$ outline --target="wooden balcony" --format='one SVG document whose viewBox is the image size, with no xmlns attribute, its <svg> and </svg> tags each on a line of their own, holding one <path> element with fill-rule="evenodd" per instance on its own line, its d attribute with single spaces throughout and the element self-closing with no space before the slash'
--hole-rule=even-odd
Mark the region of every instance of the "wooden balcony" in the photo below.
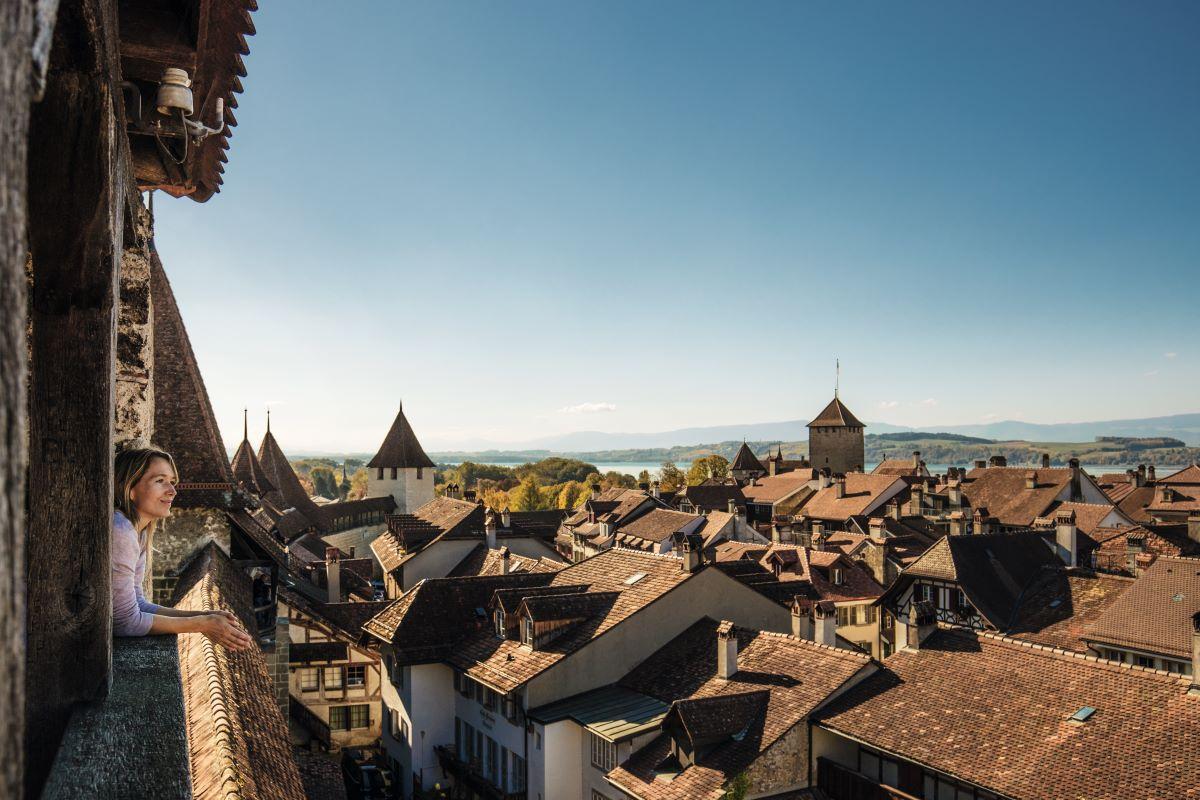
<svg viewBox="0 0 1200 800">
<path fill-rule="evenodd" d="M 469 763 L 460 759 L 452 746 L 444 745 L 434 747 L 440 765 L 447 774 L 453 776 L 456 782 L 488 800 L 527 800 L 527 791 L 514 791 L 508 792 L 493 784 L 483 772 L 483 765 L 480 759 L 473 759 Z"/>
</svg>

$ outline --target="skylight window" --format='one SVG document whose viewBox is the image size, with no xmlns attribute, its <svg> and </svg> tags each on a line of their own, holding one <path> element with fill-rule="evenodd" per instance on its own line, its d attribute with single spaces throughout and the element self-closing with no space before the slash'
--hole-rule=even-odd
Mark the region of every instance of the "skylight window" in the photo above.
<svg viewBox="0 0 1200 800">
<path fill-rule="evenodd" d="M 1086 722 L 1096 711 L 1095 707 L 1087 706 L 1083 706 L 1070 717 L 1070 722 L 1081 723 Z"/>
<path fill-rule="evenodd" d="M 1058 607 L 1061 603 L 1061 599 L 1057 598 L 1048 603 L 1050 608 L 1054 608 Z"/>
<path fill-rule="evenodd" d="M 642 572 L 638 572 L 625 579 L 623 583 L 626 585 L 632 586 L 644 578 L 645 578 L 647 573 Z"/>
<path fill-rule="evenodd" d="M 1171 599 L 1175 602 L 1180 602 L 1184 599 L 1184 595 L 1181 593 L 1176 593 Z"/>
</svg>

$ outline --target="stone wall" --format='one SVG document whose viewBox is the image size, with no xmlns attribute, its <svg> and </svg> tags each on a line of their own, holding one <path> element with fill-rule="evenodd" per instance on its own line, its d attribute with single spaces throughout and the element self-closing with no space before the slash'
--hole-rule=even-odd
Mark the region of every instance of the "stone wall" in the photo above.
<svg viewBox="0 0 1200 800">
<path fill-rule="evenodd" d="M 153 346 L 152 305 L 150 289 L 150 263 L 148 243 L 153 231 L 149 212 L 139 203 L 131 212 L 133 230 L 127 233 L 126 245 L 121 258 L 116 360 L 116 401 L 115 438 L 118 442 L 136 438 L 152 441 L 154 431 Z"/>
<path fill-rule="evenodd" d="M 263 648 L 269 675 L 272 682 L 276 700 L 285 720 L 289 719 L 289 690 L 290 674 L 289 670 L 290 646 L 289 620 L 285 612 L 276 618 L 275 638 L 273 644 Z"/>
<path fill-rule="evenodd" d="M 152 537 L 147 574 L 151 579 L 155 598 L 163 597 L 173 586 L 173 581 L 167 580 L 178 574 L 196 553 L 211 541 L 215 541 L 226 554 L 230 552 L 231 529 L 228 519 L 223 511 L 209 508 L 174 509 L 169 517 L 161 523 Z"/>
<path fill-rule="evenodd" d="M 747 796 L 758 796 L 762 794 L 772 794 L 790 789 L 807 787 L 809 783 L 808 752 L 808 720 L 802 720 L 781 737 L 746 770 L 745 774 L 749 781 Z"/>
<path fill-rule="evenodd" d="M 810 462 L 815 469 L 828 467 L 832 473 L 844 473 L 862 470 L 865 463 L 865 441 L 863 428 L 836 427 L 811 428 L 809 442 Z"/>
</svg>

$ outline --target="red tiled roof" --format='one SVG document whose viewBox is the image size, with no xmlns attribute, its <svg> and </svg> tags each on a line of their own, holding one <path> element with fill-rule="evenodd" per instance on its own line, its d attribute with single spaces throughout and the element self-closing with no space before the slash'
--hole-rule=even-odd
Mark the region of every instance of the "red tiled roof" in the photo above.
<svg viewBox="0 0 1200 800">
<path fill-rule="evenodd" d="M 824 489 L 818 490 L 802 509 L 802 515 L 814 519 L 844 521 L 852 517 L 868 513 L 879 503 L 880 498 L 886 496 L 893 497 L 901 491 L 905 485 L 901 479 L 894 476 L 857 473 L 847 473 L 845 477 L 845 489 L 843 498 L 837 498 L 837 486 L 832 484 Z"/>
<path fill-rule="evenodd" d="M 817 427 L 866 427 L 836 396 L 818 416 L 806 425 L 810 428 Z"/>
<path fill-rule="evenodd" d="M 762 477 L 742 487 L 742 492 L 747 502 L 766 504 L 779 502 L 806 488 L 808 483 L 811 479 L 811 475 L 805 471 L 796 471 L 773 476 Z"/>
<path fill-rule="evenodd" d="M 1023 593 L 1012 625 L 1006 633 L 1011 637 L 1067 650 L 1089 652 L 1083 635 L 1090 625 L 1134 584 L 1131 578 L 1066 568 L 1047 568 Z"/>
<path fill-rule="evenodd" d="M 474 502 L 443 496 L 435 498 L 410 514 L 391 515 L 387 518 L 388 528 L 370 544 L 371 548 L 379 561 L 384 572 L 392 572 L 409 558 L 437 539 L 447 537 L 478 535 L 484 526 L 484 510 L 482 505 Z"/>
<path fill-rule="evenodd" d="M 1131 587 L 1102 614 L 1086 632 L 1087 640 L 1175 656 L 1189 661 L 1192 653 L 1192 617 L 1200 612 L 1200 558 L 1162 557 L 1154 562 Z"/>
<path fill-rule="evenodd" d="M 1200 789 L 1200 703 L 1186 694 L 1186 684 L 1175 677 L 964 629 L 940 629 L 917 650 L 901 650 L 884 661 L 885 669 L 856 685 L 817 715 L 817 725 L 1016 800 L 1172 798 L 1196 797 Z M 1069 718 L 1085 705 L 1097 709 L 1086 722 L 1074 723 Z"/>
<path fill-rule="evenodd" d="M 1158 484 L 1200 486 L 1200 466 L 1192 464 L 1172 474 L 1158 479 Z"/>
<path fill-rule="evenodd" d="M 655 508 L 618 528 L 617 533 L 620 540 L 628 538 L 638 539 L 653 543 L 661 543 L 686 528 L 692 528 L 704 518 L 697 515 L 659 508 Z"/>
<path fill-rule="evenodd" d="M 1041 468 L 1034 470 L 1023 467 L 987 467 L 971 469 L 963 486 L 963 493 L 972 508 L 986 507 L 991 515 L 1007 526 L 1029 526 L 1039 517 L 1045 516 L 1048 510 L 1071 480 L 1071 470 L 1067 468 Z M 1031 472 L 1037 476 L 1034 488 L 1026 489 L 1026 479 Z"/>
</svg>

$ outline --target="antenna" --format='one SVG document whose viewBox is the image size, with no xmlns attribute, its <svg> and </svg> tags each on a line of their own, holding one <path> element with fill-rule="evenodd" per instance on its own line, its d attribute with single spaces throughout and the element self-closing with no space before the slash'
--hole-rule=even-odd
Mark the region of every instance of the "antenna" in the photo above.
<svg viewBox="0 0 1200 800">
<path fill-rule="evenodd" d="M 840 359 L 835 359 L 835 398 L 837 398 L 839 394 L 840 382 Z"/>
<path fill-rule="evenodd" d="M 270 431 L 270 409 L 268 404 L 267 411 L 267 432 L 269 435 Z"/>
<path fill-rule="evenodd" d="M 248 440 L 248 409 L 244 407 L 244 440 Z"/>
</svg>

